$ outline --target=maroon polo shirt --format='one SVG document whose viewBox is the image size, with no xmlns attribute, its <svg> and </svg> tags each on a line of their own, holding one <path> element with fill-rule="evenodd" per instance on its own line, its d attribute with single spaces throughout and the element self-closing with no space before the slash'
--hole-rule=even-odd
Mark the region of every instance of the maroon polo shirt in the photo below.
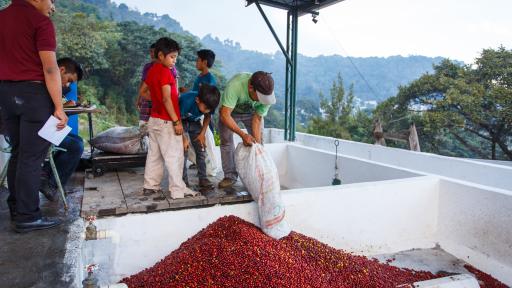
<svg viewBox="0 0 512 288">
<path fill-rule="evenodd" d="M 41 51 L 56 51 L 56 43 L 55 28 L 49 17 L 42 14 L 34 7 L 24 0 L 13 0 L 11 5 L 0 11 L 0 80 L 25 81 L 44 81 L 44 76 L 42 64 L 38 52 Z"/>
</svg>

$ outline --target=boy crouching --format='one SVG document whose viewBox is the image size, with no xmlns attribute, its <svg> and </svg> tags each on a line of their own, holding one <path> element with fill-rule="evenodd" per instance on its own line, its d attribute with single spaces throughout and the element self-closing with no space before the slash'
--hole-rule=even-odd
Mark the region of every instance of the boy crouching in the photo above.
<svg viewBox="0 0 512 288">
<path fill-rule="evenodd" d="M 184 131 L 188 133 L 192 143 L 192 146 L 195 152 L 198 171 L 199 185 L 202 188 L 209 188 L 213 186 L 207 177 L 206 168 L 206 153 L 205 149 L 206 145 L 206 139 L 205 135 L 211 120 L 211 114 L 218 106 L 220 99 L 220 92 L 215 86 L 211 86 L 207 84 L 200 85 L 199 91 L 193 91 L 182 94 L 179 98 L 179 105 Z M 187 159 L 187 152 L 185 152 L 185 161 L 183 169 L 183 180 L 188 184 L 188 178 L 186 165 Z M 201 117 L 204 115 L 203 123 L 201 125 Z"/>
</svg>

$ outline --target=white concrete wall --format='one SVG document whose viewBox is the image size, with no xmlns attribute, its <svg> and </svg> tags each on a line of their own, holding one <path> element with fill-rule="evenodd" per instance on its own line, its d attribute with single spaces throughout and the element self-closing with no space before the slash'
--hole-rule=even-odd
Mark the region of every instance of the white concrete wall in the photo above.
<svg viewBox="0 0 512 288">
<path fill-rule="evenodd" d="M 329 186 L 331 185 L 335 172 L 334 168 L 335 154 L 327 151 L 291 143 L 273 143 L 265 145 L 265 149 L 272 157 L 278 169 L 280 178 L 281 186 L 290 189 Z M 423 176 L 422 174 L 405 169 L 345 155 L 339 155 L 338 160 L 338 165 L 341 179 L 343 184 L 388 180 L 406 178 L 410 177 Z M 220 160 L 220 150 L 216 149 L 217 156 Z"/>
<path fill-rule="evenodd" d="M 310 147 L 286 143 L 265 145 L 266 149 L 272 156 L 278 168 L 282 185 L 293 189 L 282 191 L 283 199 L 287 208 L 287 219 L 293 230 L 315 238 L 334 247 L 368 255 L 395 252 L 415 248 L 429 248 L 439 243 L 446 251 L 512 286 L 512 189 L 488 187 L 508 187 L 512 178 L 507 167 L 427 154 L 344 141 L 339 161 L 343 186 L 330 186 L 334 172 L 334 149 L 327 149 L 334 139 L 309 135 L 301 135 Z M 98 220 L 98 229 L 112 230 L 119 233 L 121 241 L 117 244 L 112 242 L 86 242 L 82 260 L 100 264 L 103 284 L 111 283 L 152 265 L 200 230 L 223 215 L 235 215 L 254 223 L 258 222 L 255 202 L 237 205 L 231 205 L 128 216 Z M 441 177 L 429 176 L 415 177 L 423 173 L 441 174 Z M 270 138 L 275 137 L 273 128 L 266 131 Z M 452 180 L 457 177 L 463 180 Z"/>
<path fill-rule="evenodd" d="M 471 161 L 481 162 L 490 164 L 506 166 L 512 167 L 512 161 L 495 160 L 485 159 L 471 159 Z"/>
<path fill-rule="evenodd" d="M 334 166 L 336 157 L 334 153 L 295 144 L 288 144 L 286 148 L 287 157 L 285 158 L 287 163 L 285 177 L 281 178 L 282 185 L 289 188 L 306 188 L 313 187 L 330 186 L 334 177 L 335 171 Z M 367 182 L 397 179 L 419 176 L 421 175 L 409 170 L 391 166 L 345 155 L 338 155 L 338 160 L 339 174 L 343 184 Z M 275 144 L 265 146 L 274 146 Z"/>
<path fill-rule="evenodd" d="M 391 165 L 424 173 L 442 176 L 503 189 L 512 190 L 512 167 L 504 165 L 498 165 L 459 158 L 448 157 L 428 153 L 416 152 L 400 149 L 392 148 L 344 140 L 339 140 L 340 143 L 339 152 L 352 157 L 360 158 Z M 296 136 L 298 144 L 331 152 L 335 152 L 334 138 L 301 133 L 297 133 Z M 270 143 L 277 143 L 284 142 L 283 138 L 284 130 L 271 128 L 267 132 Z"/>
<path fill-rule="evenodd" d="M 287 208 L 286 219 L 294 230 L 317 239 L 334 247 L 365 254 L 387 253 L 416 248 L 434 247 L 433 237 L 437 224 L 438 179 L 430 177 L 419 177 L 407 179 L 319 188 L 289 190 L 282 192 L 283 200 Z M 120 243 L 115 245 L 108 240 L 88 241 L 84 242 L 84 251 L 88 251 L 82 261 L 99 264 L 102 268 L 98 274 L 101 280 L 112 283 L 152 265 L 178 247 L 183 242 L 213 221 L 224 215 L 235 215 L 254 223 L 258 223 L 256 204 L 253 202 L 248 204 L 217 206 L 206 208 L 133 215 L 98 220 L 96 224 L 99 230 L 112 230 L 120 235 Z"/>
<path fill-rule="evenodd" d="M 437 238 L 440 244 L 446 251 L 503 281 L 512 286 L 512 191 L 496 189 L 475 185 L 469 185 L 454 181 L 440 180 L 439 203 L 439 222 Z"/>
</svg>

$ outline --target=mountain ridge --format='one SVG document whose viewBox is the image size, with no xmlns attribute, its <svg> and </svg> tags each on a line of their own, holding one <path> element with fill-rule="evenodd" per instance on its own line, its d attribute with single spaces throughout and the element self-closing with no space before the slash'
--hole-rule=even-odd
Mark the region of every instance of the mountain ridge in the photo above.
<svg viewBox="0 0 512 288">
<path fill-rule="evenodd" d="M 418 55 L 411 56 L 367 57 L 350 57 L 338 55 L 322 55 L 311 57 L 298 54 L 297 98 L 310 99 L 317 102 L 319 94 L 328 95 L 331 86 L 339 72 L 343 76 L 345 88 L 353 84 L 356 97 L 362 100 L 374 100 L 379 102 L 397 94 L 399 85 L 405 85 L 427 72 L 432 72 L 432 66 L 442 61 L 443 57 L 430 57 Z M 284 97 L 285 59 L 281 52 L 277 50 L 274 54 L 243 49 L 238 42 L 228 39 L 222 40 L 209 34 L 204 37 L 200 38 L 185 30 L 178 21 L 167 14 L 159 15 L 155 13 L 142 13 L 130 8 L 125 4 L 117 4 L 109 0 L 84 0 L 84 2 L 97 6 L 101 17 L 115 21 L 135 21 L 141 24 L 151 25 L 157 28 L 164 28 L 171 32 L 188 34 L 199 39 L 205 47 L 213 50 L 217 56 L 217 62 L 221 64 L 220 70 L 228 79 L 237 72 L 262 70 L 273 72 L 276 84 L 276 91 L 279 99 Z"/>
</svg>

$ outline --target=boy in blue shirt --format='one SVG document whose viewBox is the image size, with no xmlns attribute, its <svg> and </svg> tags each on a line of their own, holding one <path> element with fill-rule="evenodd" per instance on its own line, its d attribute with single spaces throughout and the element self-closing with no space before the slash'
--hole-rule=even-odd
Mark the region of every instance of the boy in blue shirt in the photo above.
<svg viewBox="0 0 512 288">
<path fill-rule="evenodd" d="M 215 55 L 213 51 L 208 49 L 202 49 L 197 52 L 196 69 L 200 71 L 200 74 L 196 78 L 193 86 L 192 91 L 199 91 L 199 87 L 203 84 L 207 84 L 211 86 L 216 86 L 216 80 L 213 74 L 208 71 L 213 66 L 215 59 Z"/>
<path fill-rule="evenodd" d="M 200 86 L 203 84 L 207 84 L 211 86 L 217 86 L 216 80 L 214 75 L 208 71 L 213 65 L 215 61 L 215 54 L 212 50 L 206 49 L 202 49 L 197 52 L 196 69 L 200 71 L 200 74 L 196 78 L 193 86 L 191 91 L 198 91 Z M 213 134 L 214 130 L 213 121 L 210 121 L 209 127 Z M 210 114 L 213 116 L 213 113 Z"/>
<path fill-rule="evenodd" d="M 195 152 L 198 170 L 199 186 L 202 188 L 209 188 L 214 185 L 208 180 L 206 172 L 206 164 L 205 160 L 206 156 L 205 147 L 206 138 L 205 135 L 211 119 L 211 113 L 215 110 L 219 103 L 220 99 L 220 92 L 215 86 L 211 86 L 207 84 L 202 84 L 197 91 L 191 91 L 180 95 L 179 100 L 180 114 L 181 114 L 184 131 L 188 133 L 192 143 L 192 146 Z M 187 154 L 185 151 L 185 158 L 183 170 L 183 181 L 188 184 L 188 178 L 186 165 L 187 159 Z M 201 124 L 201 118 L 204 114 L 203 124 Z"/>
</svg>

